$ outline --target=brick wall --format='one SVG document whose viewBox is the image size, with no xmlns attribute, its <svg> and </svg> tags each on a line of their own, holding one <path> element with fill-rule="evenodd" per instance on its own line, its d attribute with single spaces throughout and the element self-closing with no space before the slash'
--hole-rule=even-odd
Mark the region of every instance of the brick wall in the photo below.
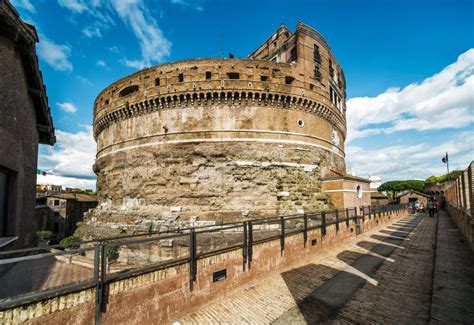
<svg viewBox="0 0 474 325">
<path fill-rule="evenodd" d="M 473 194 L 474 190 L 474 176 L 473 174 L 474 164 L 472 161 L 467 169 L 446 189 L 445 194 L 446 205 L 448 213 L 460 230 L 462 234 L 466 239 L 472 250 L 474 251 L 474 207 L 472 203 L 474 200 Z"/>
</svg>

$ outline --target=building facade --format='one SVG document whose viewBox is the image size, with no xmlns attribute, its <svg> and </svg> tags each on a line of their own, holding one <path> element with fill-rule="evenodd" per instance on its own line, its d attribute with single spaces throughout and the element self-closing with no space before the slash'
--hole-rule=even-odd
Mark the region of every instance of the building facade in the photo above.
<svg viewBox="0 0 474 325">
<path fill-rule="evenodd" d="M 54 130 L 47 99 L 46 92 L 35 51 L 35 44 L 38 40 L 38 36 L 34 27 L 22 21 L 10 2 L 6 0 L 0 0 L 0 155 L 0 248 L 9 249 L 26 245 L 33 241 L 38 225 L 35 215 L 35 191 L 38 148 L 38 143 L 53 145 L 55 141 Z"/>
<path fill-rule="evenodd" d="M 413 204 L 417 201 L 418 201 L 423 204 L 426 209 L 428 202 L 428 201 L 431 197 L 429 195 L 412 190 L 409 191 L 401 194 L 397 196 L 397 203 L 402 204 L 407 204 L 405 203 Z"/>
<path fill-rule="evenodd" d="M 169 63 L 139 71 L 110 85 L 97 96 L 94 108 L 94 135 L 97 142 L 97 157 L 94 169 L 98 177 L 97 186 L 99 206 L 90 217 L 101 222 L 136 222 L 142 218 L 181 220 L 197 219 L 225 222 L 248 218 L 257 218 L 327 209 L 332 205 L 322 188 L 322 176 L 335 172 L 345 176 L 344 141 L 346 137 L 345 79 L 342 69 L 324 38 L 311 27 L 299 23 L 293 33 L 283 25 L 246 59 L 195 59 Z"/>
<path fill-rule="evenodd" d="M 38 212 L 37 214 L 41 221 L 41 229 L 52 231 L 58 240 L 71 235 L 77 230 L 78 223 L 82 221 L 85 213 L 97 206 L 97 199 L 95 195 L 91 195 L 75 193 L 58 192 L 35 198 Z"/>
</svg>

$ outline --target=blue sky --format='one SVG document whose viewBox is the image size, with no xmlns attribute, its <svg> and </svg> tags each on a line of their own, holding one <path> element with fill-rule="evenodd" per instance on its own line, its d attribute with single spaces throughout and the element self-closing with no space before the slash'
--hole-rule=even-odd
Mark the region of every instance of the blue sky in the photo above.
<svg viewBox="0 0 474 325">
<path fill-rule="evenodd" d="M 325 36 L 344 70 L 347 81 L 349 138 L 346 142 L 348 170 L 359 175 L 379 175 L 385 180 L 427 177 L 445 171 L 440 159 L 444 151 L 450 151 L 452 167 L 464 168 L 474 157 L 474 49 L 474 1 L 437 0 L 319 1 L 305 1 L 115 0 L 14 0 L 15 4 L 23 19 L 35 24 L 40 36 L 38 52 L 58 138 L 56 147 L 42 147 L 39 165 L 51 174 L 40 177 L 39 182 L 94 187 L 94 176 L 91 168 L 95 151 L 94 142 L 90 135 L 93 102 L 96 95 L 111 82 L 146 66 L 195 57 L 216 57 L 231 52 L 237 57 L 245 57 L 284 22 L 292 30 L 299 20 L 315 28 Z"/>
</svg>

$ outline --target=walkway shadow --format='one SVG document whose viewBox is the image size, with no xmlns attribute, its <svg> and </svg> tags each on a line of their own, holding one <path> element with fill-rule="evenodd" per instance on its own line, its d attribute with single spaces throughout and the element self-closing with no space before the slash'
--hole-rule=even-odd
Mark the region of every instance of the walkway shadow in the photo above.
<svg viewBox="0 0 474 325">
<path fill-rule="evenodd" d="M 357 245 L 383 257 L 346 250 L 336 256 L 351 267 L 344 271 L 322 265 L 309 264 L 281 274 L 286 284 L 297 304 L 297 308 L 293 308 L 279 318 L 274 324 L 304 323 L 311 324 L 318 324 L 327 322 L 334 318 L 338 313 L 352 298 L 373 276 L 385 261 L 384 257 L 389 257 L 420 222 L 423 218 L 414 218 L 395 226 L 390 230 L 383 230 L 378 234 L 371 235 L 370 237 L 386 243 L 377 243 L 366 241 L 360 241 Z M 328 277 L 327 281 L 319 280 L 320 286 L 312 279 L 317 278 L 321 279 L 321 273 Z"/>
<path fill-rule="evenodd" d="M 366 280 L 352 273 L 343 271 L 324 265 L 309 264 L 304 266 L 281 274 L 298 307 L 292 308 L 275 321 L 274 324 L 292 324 L 297 323 L 318 324 L 326 322 L 335 316 L 342 307 L 350 300 L 357 290 L 365 284 Z M 305 284 L 301 283 L 300 278 L 301 274 L 311 274 L 320 276 L 322 274 L 331 278 L 312 290 L 308 288 L 309 294 L 302 295 L 302 288 Z M 313 282 L 313 286 L 318 285 Z"/>
<path fill-rule="evenodd" d="M 54 267 L 56 261 L 54 257 L 50 257 L 37 260 L 24 261 L 16 263 L 11 269 L 3 274 L 0 278 L 0 299 L 2 299 L 32 292 L 40 290 L 50 275 L 51 271 Z"/>
</svg>

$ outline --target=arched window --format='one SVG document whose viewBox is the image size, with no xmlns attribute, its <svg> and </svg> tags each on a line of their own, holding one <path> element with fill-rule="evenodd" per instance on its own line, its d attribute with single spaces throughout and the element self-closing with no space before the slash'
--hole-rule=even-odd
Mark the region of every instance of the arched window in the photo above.
<svg viewBox="0 0 474 325">
<path fill-rule="evenodd" d="M 120 91 L 119 96 L 119 97 L 123 97 L 138 91 L 139 89 L 138 85 L 132 85 L 130 86 L 129 86 Z"/>
<path fill-rule="evenodd" d="M 361 199 L 363 195 L 362 189 L 360 185 L 357 185 L 356 191 L 357 195 L 358 198 Z"/>
</svg>

